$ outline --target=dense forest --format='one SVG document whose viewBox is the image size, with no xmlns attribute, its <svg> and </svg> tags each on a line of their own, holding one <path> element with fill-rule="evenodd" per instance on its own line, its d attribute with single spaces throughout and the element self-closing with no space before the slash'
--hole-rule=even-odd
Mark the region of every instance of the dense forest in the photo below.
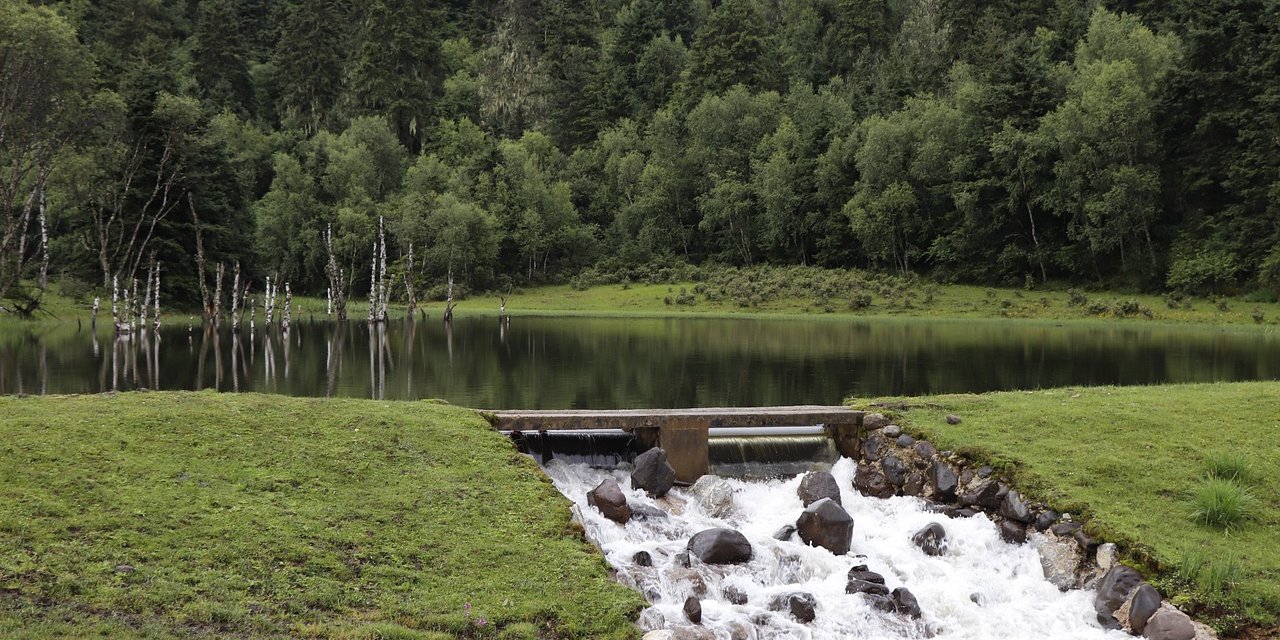
<svg viewBox="0 0 1280 640">
<path fill-rule="evenodd" d="M 28 310 L 46 282 L 61 282 L 64 290 L 99 291 L 144 278 L 153 261 L 161 263 L 168 300 L 194 304 L 218 265 L 291 282 L 294 291 L 324 295 L 332 258 L 349 296 L 368 291 L 380 220 L 385 222 L 392 282 L 435 293 L 450 274 L 469 291 L 565 280 L 580 272 L 638 274 L 679 264 L 799 264 L 923 274 L 940 280 L 1025 286 L 1051 281 L 1209 293 L 1280 290 L 1280 1 L 1274 0 L 479 0 L 0 0 L 0 305 Z"/>
</svg>

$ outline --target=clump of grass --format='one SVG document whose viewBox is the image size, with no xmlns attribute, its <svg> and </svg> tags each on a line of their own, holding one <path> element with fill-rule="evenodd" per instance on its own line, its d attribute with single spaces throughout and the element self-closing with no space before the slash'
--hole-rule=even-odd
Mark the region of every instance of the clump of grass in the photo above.
<svg viewBox="0 0 1280 640">
<path fill-rule="evenodd" d="M 1240 565 L 1234 560 L 1224 562 L 1212 561 L 1203 566 L 1196 579 L 1197 586 L 1206 593 L 1220 593 L 1233 587 L 1239 582 L 1241 571 Z"/>
<path fill-rule="evenodd" d="M 1205 461 L 1205 467 L 1209 477 L 1236 482 L 1242 484 L 1254 484 L 1258 479 L 1248 458 L 1236 453 L 1226 453 L 1213 455 Z"/>
<path fill-rule="evenodd" d="M 1218 478 L 1213 478 L 1205 480 L 1194 495 L 1192 518 L 1197 523 L 1229 531 L 1241 528 L 1246 520 L 1252 515 L 1254 498 L 1248 490 L 1235 482 Z"/>
</svg>

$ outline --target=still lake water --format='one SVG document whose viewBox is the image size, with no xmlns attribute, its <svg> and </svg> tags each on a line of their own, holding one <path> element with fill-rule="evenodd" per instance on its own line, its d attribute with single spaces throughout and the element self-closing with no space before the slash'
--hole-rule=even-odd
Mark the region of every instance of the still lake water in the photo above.
<svg viewBox="0 0 1280 640">
<path fill-rule="evenodd" d="M 908 395 L 1112 384 L 1280 379 L 1280 336 L 1198 327 L 1145 326 L 1130 322 L 1112 325 L 920 320 L 518 317 L 505 328 L 494 318 L 462 316 L 449 329 L 437 318 L 372 328 L 361 320 L 341 328 L 330 322 L 296 322 L 286 336 L 278 328 L 204 333 L 197 327 L 171 323 L 154 332 L 116 341 L 108 333 L 65 325 L 0 333 L 0 394 L 83 393 L 136 389 L 252 391 L 302 396 L 340 396 L 397 399 L 441 398 L 458 405 L 489 408 L 620 408 L 804 404 L 834 404 L 849 396 Z"/>
</svg>

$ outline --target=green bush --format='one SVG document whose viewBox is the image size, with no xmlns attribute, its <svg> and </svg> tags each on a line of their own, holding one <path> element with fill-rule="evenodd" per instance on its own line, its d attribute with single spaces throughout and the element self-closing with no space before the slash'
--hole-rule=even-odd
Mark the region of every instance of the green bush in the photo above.
<svg viewBox="0 0 1280 640">
<path fill-rule="evenodd" d="M 1175 254 L 1166 279 L 1166 285 L 1172 289 L 1200 293 L 1217 292 L 1236 283 L 1240 268 L 1235 255 L 1229 252 L 1202 248 L 1196 250 L 1174 247 Z"/>
<path fill-rule="evenodd" d="M 1206 479 L 1194 495 L 1192 520 L 1200 524 L 1229 531 L 1241 528 L 1253 512 L 1254 498 L 1248 490 L 1235 482 L 1218 478 Z"/>
</svg>

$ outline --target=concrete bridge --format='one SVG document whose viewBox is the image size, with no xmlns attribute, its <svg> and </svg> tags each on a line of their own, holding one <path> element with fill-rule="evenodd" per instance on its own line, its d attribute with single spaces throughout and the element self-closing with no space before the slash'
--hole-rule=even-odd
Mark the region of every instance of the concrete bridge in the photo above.
<svg viewBox="0 0 1280 640">
<path fill-rule="evenodd" d="M 482 412 L 497 429 L 506 432 L 540 432 L 617 429 L 636 435 L 643 449 L 659 446 L 665 450 L 680 482 L 692 483 L 708 470 L 708 441 L 711 429 L 738 427 L 742 428 L 822 425 L 844 455 L 852 455 L 860 444 L 864 412 L 841 406 L 782 406 L 681 409 L 571 410 L 510 410 Z"/>
</svg>

